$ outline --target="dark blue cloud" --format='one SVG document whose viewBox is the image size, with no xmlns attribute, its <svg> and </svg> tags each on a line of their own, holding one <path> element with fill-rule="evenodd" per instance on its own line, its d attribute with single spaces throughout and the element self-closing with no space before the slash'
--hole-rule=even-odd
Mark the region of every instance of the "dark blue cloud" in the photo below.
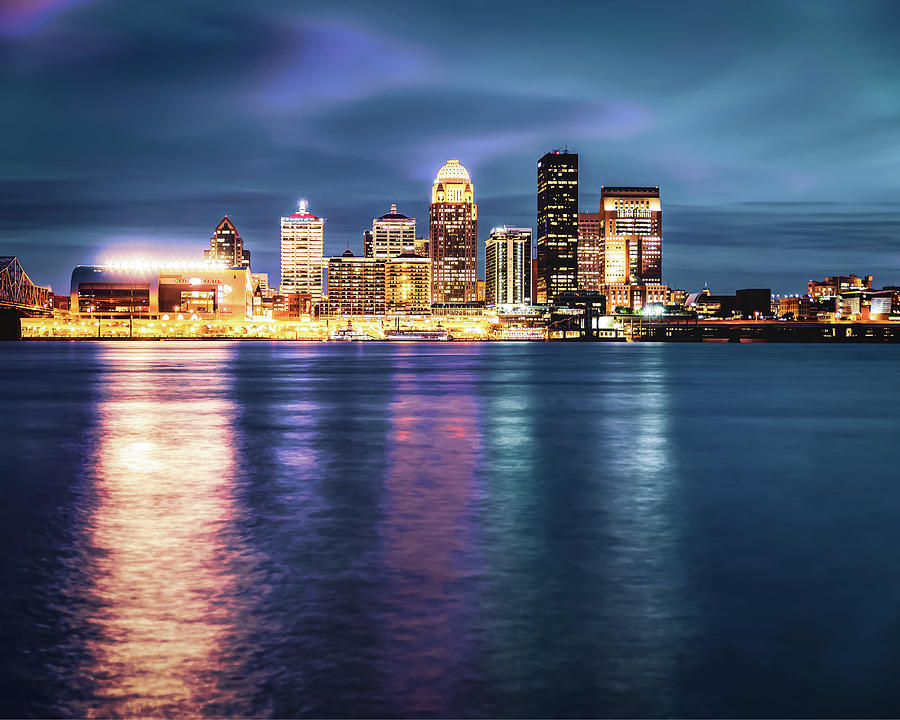
<svg viewBox="0 0 900 720">
<path fill-rule="evenodd" d="M 565 145 L 580 153 L 582 210 L 596 210 L 601 184 L 660 184 L 664 207 L 664 266 L 668 279 L 684 287 L 769 284 L 782 291 L 799 290 L 811 276 L 855 271 L 900 284 L 896 203 L 900 181 L 900 52 L 895 36 L 900 7 L 890 2 L 624 3 L 475 3 L 434 6 L 417 3 L 175 2 L 135 3 L 15 0 L 0 9 L 0 135 L 0 252 L 20 254 L 35 279 L 63 286 L 74 262 L 91 262 L 120 247 L 157 246 L 162 253 L 199 253 L 220 216 L 229 212 L 245 237 L 257 269 L 277 273 L 279 217 L 304 196 L 326 218 L 328 251 L 359 246 L 360 233 L 394 200 L 427 231 L 427 203 L 432 175 L 448 157 L 459 157 L 472 173 L 480 208 L 480 237 L 500 223 L 534 225 L 536 160 L 548 149 Z"/>
</svg>

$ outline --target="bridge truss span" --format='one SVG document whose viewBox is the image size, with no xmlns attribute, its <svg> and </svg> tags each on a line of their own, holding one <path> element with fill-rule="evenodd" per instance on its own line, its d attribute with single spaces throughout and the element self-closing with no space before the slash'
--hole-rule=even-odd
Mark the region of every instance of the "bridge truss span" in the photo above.
<svg viewBox="0 0 900 720">
<path fill-rule="evenodd" d="M 0 256 L 0 308 L 12 308 L 27 312 L 45 312 L 53 308 L 52 294 L 49 288 L 35 285 L 27 275 L 16 257 L 12 256 Z"/>
</svg>

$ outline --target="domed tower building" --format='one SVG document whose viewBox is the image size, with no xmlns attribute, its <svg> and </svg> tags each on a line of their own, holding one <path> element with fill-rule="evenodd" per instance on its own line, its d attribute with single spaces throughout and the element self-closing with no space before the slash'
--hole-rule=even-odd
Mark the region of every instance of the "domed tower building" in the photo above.
<svg viewBox="0 0 900 720">
<path fill-rule="evenodd" d="M 440 168 L 433 183 L 429 217 L 430 257 L 432 261 L 432 303 L 459 303 L 477 300 L 476 266 L 477 206 L 474 200 L 474 188 L 467 170 L 454 158 Z"/>
</svg>

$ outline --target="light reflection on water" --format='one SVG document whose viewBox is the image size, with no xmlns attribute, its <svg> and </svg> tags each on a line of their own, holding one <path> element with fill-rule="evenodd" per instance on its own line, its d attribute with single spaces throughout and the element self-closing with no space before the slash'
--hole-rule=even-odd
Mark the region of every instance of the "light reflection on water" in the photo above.
<svg viewBox="0 0 900 720">
<path fill-rule="evenodd" d="M 384 547 L 383 560 L 390 582 L 388 592 L 395 599 L 385 617 L 385 653 L 389 660 L 387 698 L 403 698 L 403 704 L 394 703 L 395 712 L 417 715 L 445 712 L 452 704 L 454 692 L 468 660 L 468 638 L 460 629 L 468 625 L 477 600 L 466 584 L 479 574 L 478 563 L 472 552 L 472 523 L 477 497 L 477 474 L 480 451 L 480 409 L 470 390 L 474 379 L 468 371 L 429 374 L 430 391 L 423 393 L 422 376 L 412 372 L 418 359 L 415 348 L 403 348 L 396 354 L 389 414 L 391 426 L 387 440 L 388 454 L 381 534 Z"/>
<path fill-rule="evenodd" d="M 236 464 L 232 439 L 234 411 L 227 368 L 232 352 L 227 349 L 211 358 L 208 353 L 180 353 L 173 363 L 149 349 L 106 347 L 100 357 L 105 380 L 97 407 L 94 496 L 84 515 L 79 544 L 87 565 L 81 569 L 83 584 L 73 590 L 86 613 L 72 620 L 89 639 L 86 648 L 90 664 L 78 673 L 91 680 L 93 697 L 81 710 L 88 716 L 197 715 L 203 713 L 250 714 L 253 684 L 239 680 L 246 653 L 241 642 L 253 594 L 262 590 L 251 586 L 253 558 L 238 533 L 235 502 Z"/>
<path fill-rule="evenodd" d="M 891 715 L 899 705 L 896 606 L 900 580 L 892 552 L 900 543 L 900 502 L 891 440 L 900 421 L 900 367 L 890 348 L 559 344 L 414 346 L 208 343 L 19 343 L 2 349 L 0 371 L 6 382 L 0 425 L 0 464 L 7 473 L 0 519 L 4 553 L 0 553 L 0 714 L 8 716 L 721 716 Z M 821 391 L 838 376 L 847 386 Z"/>
<path fill-rule="evenodd" d="M 676 714 L 677 660 L 688 651 L 691 628 L 687 626 L 681 609 L 686 608 L 684 571 L 679 560 L 679 497 L 672 489 L 678 474 L 670 447 L 672 411 L 664 388 L 670 383 L 668 363 L 656 354 L 633 358 L 627 372 L 629 383 L 607 388 L 604 394 L 610 412 L 597 412 L 591 434 L 603 439 L 597 446 L 595 462 L 606 469 L 607 480 L 597 491 L 608 511 L 611 552 L 603 555 L 604 590 L 601 602 L 618 620 L 611 633 L 607 672 L 624 691 L 622 714 L 665 716 Z"/>
</svg>

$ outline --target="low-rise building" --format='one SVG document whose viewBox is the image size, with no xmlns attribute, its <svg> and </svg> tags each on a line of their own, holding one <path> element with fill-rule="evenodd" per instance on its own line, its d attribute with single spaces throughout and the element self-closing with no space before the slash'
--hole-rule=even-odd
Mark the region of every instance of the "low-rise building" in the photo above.
<svg viewBox="0 0 900 720">
<path fill-rule="evenodd" d="M 669 301 L 669 290 L 667 286 L 662 284 L 607 283 L 601 283 L 599 292 L 606 297 L 606 305 L 612 312 L 619 308 L 625 308 L 631 311 L 640 311 L 645 305 L 654 304 L 666 305 Z"/>
<path fill-rule="evenodd" d="M 70 293 L 70 307 L 73 312 L 112 317 L 153 317 L 166 314 L 194 316 L 222 320 L 242 320 L 252 314 L 253 292 L 249 268 L 229 267 L 223 265 L 176 263 L 159 264 L 114 264 L 102 266 L 77 266 L 72 273 Z"/>
<path fill-rule="evenodd" d="M 812 299 L 821 299 L 839 296 L 843 293 L 856 290 L 871 289 L 873 286 L 874 277 L 870 275 L 861 278 L 854 274 L 846 276 L 839 276 L 827 277 L 822 281 L 809 281 L 808 286 L 808 290 L 809 294 Z"/>
<path fill-rule="evenodd" d="M 817 307 L 809 297 L 803 297 L 795 295 L 774 299 L 771 304 L 771 312 L 774 317 L 781 319 L 792 319 L 800 321 L 808 321 L 815 320 L 817 316 Z"/>
<path fill-rule="evenodd" d="M 306 315 L 312 315 L 314 310 L 312 295 L 308 293 L 285 293 L 274 295 L 272 299 L 273 307 L 273 317 L 276 319 L 286 319 L 297 318 Z"/>
</svg>

